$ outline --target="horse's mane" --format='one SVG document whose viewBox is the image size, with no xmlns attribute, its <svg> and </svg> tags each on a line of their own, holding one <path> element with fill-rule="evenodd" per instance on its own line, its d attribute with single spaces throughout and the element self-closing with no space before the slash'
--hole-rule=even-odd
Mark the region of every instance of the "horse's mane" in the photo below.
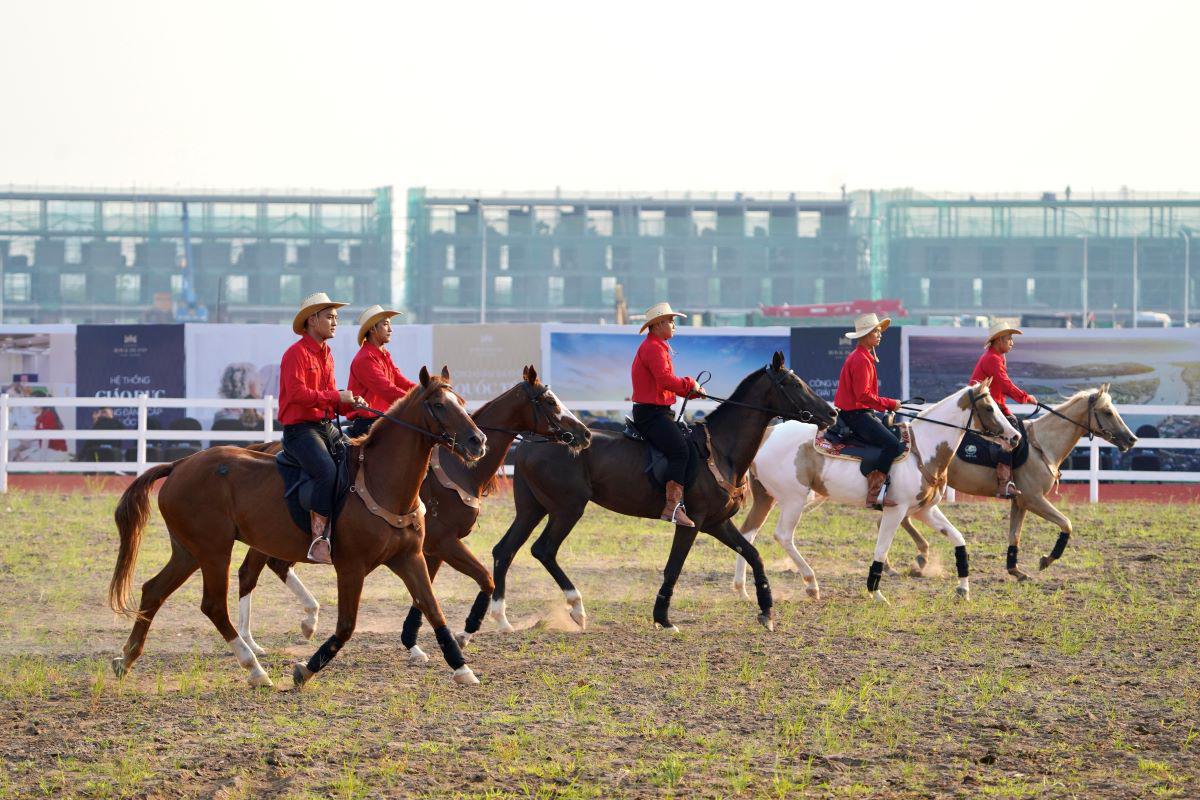
<svg viewBox="0 0 1200 800">
<path fill-rule="evenodd" d="M 1053 407 L 1055 411 L 1060 411 L 1068 405 L 1077 401 L 1087 399 L 1094 393 L 1099 400 L 1106 396 L 1106 393 L 1101 392 L 1100 386 L 1096 388 L 1080 390 L 1076 392 L 1062 401 L 1057 405 Z"/>
<path fill-rule="evenodd" d="M 434 375 L 429 378 L 429 385 L 415 387 L 392 404 L 385 412 L 387 416 L 397 417 L 408 411 L 410 406 L 422 401 L 439 388 L 447 388 L 458 397 L 454 392 L 449 382 L 439 376 Z M 364 445 L 373 439 L 380 427 L 377 423 L 378 417 L 365 434 L 350 440 L 352 445 Z"/>
<path fill-rule="evenodd" d="M 764 373 L 767 367 L 761 367 L 744 377 L 729 397 L 730 400 L 741 401 L 745 394 L 748 393 L 750 384 Z M 706 420 L 710 421 L 720 419 L 723 412 L 727 412 L 728 406 L 724 404 L 720 404 L 714 411 L 707 415 Z"/>
</svg>

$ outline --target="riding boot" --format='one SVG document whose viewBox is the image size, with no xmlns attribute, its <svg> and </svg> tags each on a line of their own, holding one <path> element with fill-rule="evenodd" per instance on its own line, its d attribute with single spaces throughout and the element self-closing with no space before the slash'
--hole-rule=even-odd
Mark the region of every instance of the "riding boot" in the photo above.
<svg viewBox="0 0 1200 800">
<path fill-rule="evenodd" d="M 685 527 L 695 527 L 694 523 L 686 514 L 683 504 L 683 486 L 676 481 L 668 481 L 666 487 L 666 502 L 663 510 L 660 519 Z"/>
<path fill-rule="evenodd" d="M 1011 465 L 1001 462 L 996 465 L 997 481 L 996 499 L 1011 499 L 1021 494 L 1020 490 L 1016 487 L 1013 481 L 1013 471 Z"/>
<path fill-rule="evenodd" d="M 880 510 L 884 507 L 890 507 L 897 504 L 884 496 L 883 500 L 879 500 L 881 492 L 885 491 L 885 484 L 887 480 L 887 476 L 883 471 L 875 470 L 867 475 L 868 483 L 868 490 L 865 505 L 868 508 Z"/>
<path fill-rule="evenodd" d="M 328 519 L 314 511 L 310 511 L 310 522 L 312 530 L 312 541 L 307 556 L 308 560 L 314 563 L 327 564 L 332 564 L 330 542 L 328 536 Z"/>
</svg>

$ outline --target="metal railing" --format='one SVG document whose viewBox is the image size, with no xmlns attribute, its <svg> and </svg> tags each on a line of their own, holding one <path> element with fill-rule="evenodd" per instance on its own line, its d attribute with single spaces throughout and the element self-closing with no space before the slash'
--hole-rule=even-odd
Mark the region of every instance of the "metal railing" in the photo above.
<svg viewBox="0 0 1200 800">
<path fill-rule="evenodd" d="M 0 393 L 0 493 L 7 492 L 9 473 L 140 473 L 161 462 L 148 460 L 148 444 L 154 442 L 244 441 L 255 442 L 281 439 L 281 432 L 274 428 L 276 397 L 240 400 L 217 398 L 151 398 L 145 395 L 127 398 L 91 397 L 17 397 Z M 137 427 L 120 430 L 66 428 L 50 430 L 11 430 L 11 411 L 15 408 L 48 407 L 59 408 L 136 408 Z M 9 461 L 11 442 L 29 440 L 89 440 L 135 442 L 134 459 L 130 461 Z M 150 408 L 230 408 L 255 410 L 262 414 L 262 429 L 249 430 L 147 429 Z M 1200 472 L 1102 469 L 1100 449 L 1111 445 L 1098 438 L 1089 443 L 1085 438 L 1080 445 L 1089 449 L 1089 468 L 1085 470 L 1062 470 L 1062 479 L 1070 481 L 1088 481 L 1090 502 L 1098 502 L 1100 482 L 1200 483 Z M 1200 416 L 1200 406 L 1178 405 L 1122 405 L 1119 409 L 1123 416 Z M 628 401 L 572 401 L 568 399 L 565 405 L 577 412 L 631 414 L 632 403 Z M 1144 438 L 1138 440 L 1137 449 L 1200 450 L 1200 438 Z M 718 405 L 710 400 L 693 400 L 688 403 L 689 410 L 711 413 Z M 1009 408 L 1016 413 L 1030 413 L 1033 406 L 1014 405 Z M 483 405 L 483 401 L 468 401 L 468 408 L 473 411 Z"/>
</svg>

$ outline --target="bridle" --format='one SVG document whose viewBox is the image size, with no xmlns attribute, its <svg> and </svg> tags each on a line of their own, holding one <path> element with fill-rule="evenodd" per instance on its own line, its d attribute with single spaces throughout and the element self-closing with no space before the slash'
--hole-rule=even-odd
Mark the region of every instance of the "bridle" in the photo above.
<svg viewBox="0 0 1200 800">
<path fill-rule="evenodd" d="M 423 408 L 427 415 L 434 420 L 442 430 L 438 433 L 399 419 L 379 410 L 364 406 L 361 409 L 397 425 L 416 432 L 429 438 L 453 451 L 457 448 L 456 434 L 451 433 L 446 423 L 438 414 L 428 398 L 422 401 Z M 438 387 L 447 391 L 462 402 L 462 398 L 448 385 Z"/>
<path fill-rule="evenodd" d="M 1047 405 L 1039 401 L 1035 405 L 1053 415 L 1069 422 L 1085 431 L 1090 442 L 1097 435 L 1115 446 L 1114 435 L 1102 425 L 1095 411 L 1095 407 L 1098 401 L 1100 393 L 1096 392 L 1088 398 L 1088 404 L 1087 425 L 1080 423 L 1070 418 Z"/>
<path fill-rule="evenodd" d="M 552 432 L 552 436 L 544 436 L 533 430 L 525 431 L 489 426 L 479 426 L 484 430 L 513 434 L 520 437 L 522 441 L 536 443 L 561 443 L 569 446 L 575 443 L 576 435 L 565 429 L 555 416 L 543 404 L 543 400 L 550 391 L 549 385 L 539 385 L 540 391 L 526 381 L 522 381 L 521 386 L 532 406 L 534 418 L 532 428 L 536 430 L 540 418 L 545 418 L 547 426 Z"/>
<path fill-rule="evenodd" d="M 952 423 L 922 417 L 918 414 L 907 414 L 899 411 L 893 412 L 894 416 L 904 417 L 919 421 L 979 434 L 984 438 L 993 439 L 1002 439 L 1002 431 L 990 431 L 985 428 L 982 415 L 978 414 L 977 403 L 983 399 L 985 393 L 976 391 L 968 387 L 968 398 L 970 402 L 969 414 L 965 426 L 956 425 Z M 978 417 L 980 428 L 976 429 L 971 428 L 972 421 Z"/>
<path fill-rule="evenodd" d="M 768 413 L 773 416 L 809 423 L 814 419 L 814 415 L 809 411 L 803 408 L 803 404 L 792 395 L 783 379 L 782 374 L 795 375 L 790 369 L 781 369 L 776 371 L 769 365 L 763 369 L 770 379 L 773 385 L 789 403 L 794 411 L 789 412 L 720 397 L 705 393 L 705 397 L 716 402 Z M 697 382 L 702 388 L 711 378 L 711 373 L 706 370 L 698 374 Z M 681 419 L 686 405 L 686 398 L 679 414 Z M 705 374 L 709 377 L 700 380 Z"/>
</svg>

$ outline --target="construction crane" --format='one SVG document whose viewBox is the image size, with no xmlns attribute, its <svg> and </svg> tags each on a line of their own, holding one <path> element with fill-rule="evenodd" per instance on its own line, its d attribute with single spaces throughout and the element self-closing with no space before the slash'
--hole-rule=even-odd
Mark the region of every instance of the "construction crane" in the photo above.
<svg viewBox="0 0 1200 800">
<path fill-rule="evenodd" d="M 208 308 L 198 302 L 195 287 L 190 230 L 190 222 L 187 202 L 182 202 L 182 229 L 184 256 L 182 266 L 182 283 L 180 297 L 175 299 L 173 305 L 175 322 L 208 322 Z"/>
</svg>

